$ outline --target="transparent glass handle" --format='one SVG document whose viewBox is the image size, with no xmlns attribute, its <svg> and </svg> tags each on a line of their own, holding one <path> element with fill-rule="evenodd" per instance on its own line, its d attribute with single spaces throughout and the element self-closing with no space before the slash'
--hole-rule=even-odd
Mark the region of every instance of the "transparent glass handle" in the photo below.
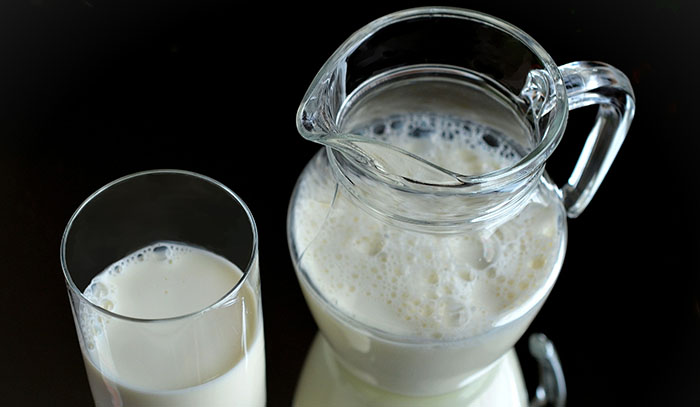
<svg viewBox="0 0 700 407">
<path fill-rule="evenodd" d="M 531 354 L 538 363 L 540 382 L 535 391 L 535 395 L 530 402 L 530 407 L 562 407 L 566 406 L 567 394 L 566 384 L 561 364 L 558 355 L 552 342 L 543 333 L 536 333 L 529 336 L 529 349 Z"/>
<path fill-rule="evenodd" d="M 633 91 L 628 78 L 619 70 L 609 65 L 598 62 L 574 62 L 559 67 L 567 90 L 569 110 L 597 104 L 599 107 L 595 124 L 586 141 L 580 156 L 568 181 L 562 188 L 564 204 L 569 217 L 574 218 L 580 215 L 592 199 L 606 174 L 626 136 L 634 115 L 635 103 Z"/>
</svg>

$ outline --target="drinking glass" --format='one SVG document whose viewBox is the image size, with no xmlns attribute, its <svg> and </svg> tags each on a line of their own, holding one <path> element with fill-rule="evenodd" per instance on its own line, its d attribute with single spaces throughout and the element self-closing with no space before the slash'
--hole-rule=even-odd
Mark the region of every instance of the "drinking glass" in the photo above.
<svg viewBox="0 0 700 407">
<path fill-rule="evenodd" d="M 243 201 L 226 186 L 206 176 L 181 170 L 153 170 L 125 176 L 101 188 L 81 204 L 68 223 L 61 244 L 61 261 L 81 350 L 94 401 L 97 406 L 194 406 L 265 405 L 266 394 L 264 342 L 258 259 L 258 236 L 253 216 Z M 165 298 L 175 298 L 169 302 L 157 302 Z"/>
</svg>

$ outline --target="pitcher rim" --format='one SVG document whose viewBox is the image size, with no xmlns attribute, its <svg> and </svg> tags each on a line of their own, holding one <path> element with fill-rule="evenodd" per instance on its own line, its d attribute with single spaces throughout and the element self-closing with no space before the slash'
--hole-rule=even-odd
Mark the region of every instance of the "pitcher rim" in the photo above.
<svg viewBox="0 0 700 407">
<path fill-rule="evenodd" d="M 458 183 L 450 184 L 424 182 L 405 179 L 404 187 L 420 189 L 427 187 L 448 188 L 478 185 L 482 191 L 490 185 L 497 189 L 504 185 L 520 180 L 537 171 L 546 161 L 560 141 L 568 118 L 568 102 L 565 85 L 557 65 L 543 47 L 528 34 L 511 23 L 483 12 L 457 7 L 416 7 L 402 10 L 377 18 L 356 31 L 341 44 L 323 65 L 307 90 L 297 111 L 296 120 L 297 130 L 305 139 L 328 146 L 324 139 L 332 139 L 336 136 L 342 136 L 341 132 L 319 135 L 310 132 L 304 126 L 305 107 L 312 100 L 317 89 L 332 70 L 347 56 L 353 52 L 373 34 L 392 24 L 418 18 L 433 17 L 443 17 L 465 19 L 485 24 L 502 31 L 519 41 L 533 53 L 549 75 L 554 85 L 553 91 L 558 108 L 554 109 L 552 118 L 546 127 L 540 130 L 540 140 L 528 153 L 512 164 L 494 171 L 473 175 L 461 174 L 436 165 L 419 157 L 423 161 L 429 165 L 440 168 L 445 174 L 454 176 Z M 389 147 L 405 153 L 402 149 L 390 145 Z"/>
</svg>

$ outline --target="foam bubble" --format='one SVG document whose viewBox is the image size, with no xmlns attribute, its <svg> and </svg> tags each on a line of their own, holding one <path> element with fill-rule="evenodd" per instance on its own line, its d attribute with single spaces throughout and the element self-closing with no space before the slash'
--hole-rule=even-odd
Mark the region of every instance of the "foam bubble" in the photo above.
<svg viewBox="0 0 700 407">
<path fill-rule="evenodd" d="M 114 311 L 118 304 L 115 284 L 111 282 L 113 278 L 129 272 L 132 265 L 152 260 L 164 261 L 172 264 L 181 259 L 182 254 L 192 250 L 190 247 L 173 243 L 165 242 L 151 245 L 141 249 L 134 253 L 106 267 L 104 271 L 96 275 L 83 293 L 86 299 L 96 306 L 108 311 Z M 82 304 L 79 311 L 81 329 L 83 329 L 86 340 L 85 346 L 89 349 L 94 349 L 94 338 L 102 333 L 104 324 L 109 322 L 108 318 L 85 304 Z"/>
<path fill-rule="evenodd" d="M 361 135 L 396 146 L 452 171 L 466 175 L 475 175 L 487 173 L 512 165 L 520 156 L 506 139 L 503 134 L 496 130 L 471 121 L 457 120 L 449 117 L 429 114 L 407 114 L 398 116 L 391 116 L 364 128 L 354 131 Z"/>
</svg>

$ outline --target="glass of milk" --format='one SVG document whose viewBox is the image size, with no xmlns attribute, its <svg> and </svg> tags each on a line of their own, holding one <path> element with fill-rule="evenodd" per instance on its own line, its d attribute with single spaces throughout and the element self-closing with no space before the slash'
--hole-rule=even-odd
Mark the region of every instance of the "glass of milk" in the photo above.
<svg viewBox="0 0 700 407">
<path fill-rule="evenodd" d="M 101 188 L 81 204 L 68 223 L 61 244 L 61 260 L 81 349 L 94 401 L 97 406 L 264 406 L 266 398 L 265 358 L 258 258 L 258 236 L 253 216 L 243 201 L 225 185 L 205 176 L 180 170 L 155 170 L 128 175 Z"/>
<path fill-rule="evenodd" d="M 562 267 L 567 240 L 567 218 L 577 217 L 590 202 L 624 140 L 634 113 L 634 97 L 628 78 L 612 66 L 597 62 L 573 62 L 559 67 L 533 38 L 513 25 L 484 13 L 454 8 L 428 7 L 401 11 L 380 18 L 359 29 L 333 53 L 312 82 L 297 112 L 297 129 L 303 137 L 324 146 L 303 170 L 292 196 L 288 218 L 288 241 L 300 285 L 311 311 L 338 364 L 364 382 L 390 392 L 413 396 L 442 395 L 481 381 L 518 341 L 544 302 Z M 599 104 L 597 120 L 567 184 L 558 188 L 545 173 L 545 164 L 563 135 L 570 108 Z"/>
</svg>

